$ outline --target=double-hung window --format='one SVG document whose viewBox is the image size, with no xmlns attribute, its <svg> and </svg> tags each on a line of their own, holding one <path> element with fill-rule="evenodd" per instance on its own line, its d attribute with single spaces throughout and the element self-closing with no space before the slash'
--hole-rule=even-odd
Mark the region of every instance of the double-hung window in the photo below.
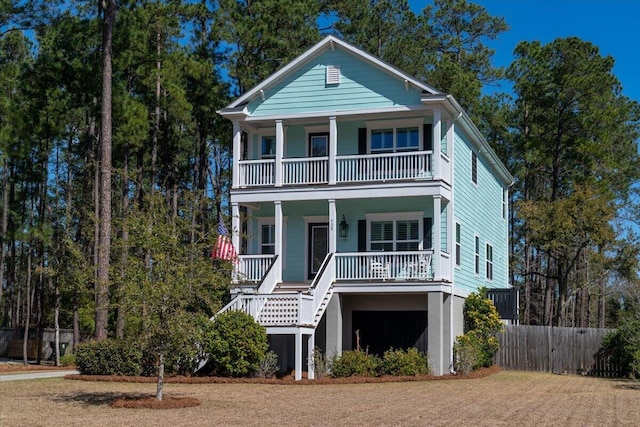
<svg viewBox="0 0 640 427">
<path fill-rule="evenodd" d="M 389 220 L 375 220 L 370 222 L 370 250 L 375 251 L 415 251 L 419 249 L 420 243 L 420 220 L 416 219 L 400 219 L 396 220 L 393 219 Z"/>
<path fill-rule="evenodd" d="M 480 274 L 480 240 L 478 236 L 475 236 L 474 241 L 475 239 L 474 246 L 474 272 L 477 276 L 478 275 Z"/>
<path fill-rule="evenodd" d="M 263 136 L 261 139 L 261 159 L 274 159 L 276 152 L 276 140 L 275 136 Z"/>
<path fill-rule="evenodd" d="M 262 223 L 260 226 L 260 254 L 275 254 L 275 223 Z"/>
<path fill-rule="evenodd" d="M 460 223 L 456 223 L 455 226 L 455 265 L 459 267 L 461 264 L 461 227 Z"/>
<path fill-rule="evenodd" d="M 488 280 L 492 280 L 493 278 L 493 248 L 490 244 L 486 244 L 486 279 Z"/>
</svg>

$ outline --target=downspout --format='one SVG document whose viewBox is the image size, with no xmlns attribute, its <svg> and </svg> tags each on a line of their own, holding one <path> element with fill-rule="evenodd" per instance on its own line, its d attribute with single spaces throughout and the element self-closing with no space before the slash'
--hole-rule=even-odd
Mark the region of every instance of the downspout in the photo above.
<svg viewBox="0 0 640 427">
<path fill-rule="evenodd" d="M 453 302 L 454 298 L 454 293 L 455 281 L 452 276 L 450 302 L 450 317 L 449 321 L 450 333 L 450 365 L 449 370 L 452 375 L 456 373 L 454 366 L 454 355 L 453 348 L 455 340 L 454 331 L 454 306 Z M 459 120 L 462 115 L 462 111 L 460 111 L 455 119 L 453 119 L 451 126 L 453 127 L 454 135 L 451 147 L 451 159 L 452 177 L 451 181 L 452 189 L 452 195 L 456 194 L 455 193 L 454 189 L 455 183 L 454 175 L 455 157 L 454 151 L 455 147 L 455 129 L 454 124 Z M 455 196 L 453 196 L 451 201 L 452 205 L 452 221 L 454 221 L 455 215 L 454 211 L 455 207 Z M 455 232 L 455 222 L 454 224 L 454 234 Z M 455 246 L 455 240 L 454 242 L 454 248 Z"/>
</svg>

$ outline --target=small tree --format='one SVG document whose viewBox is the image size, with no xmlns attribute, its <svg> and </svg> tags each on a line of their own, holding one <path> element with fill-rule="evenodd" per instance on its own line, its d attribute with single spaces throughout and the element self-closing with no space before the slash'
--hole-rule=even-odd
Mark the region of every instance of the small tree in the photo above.
<svg viewBox="0 0 640 427">
<path fill-rule="evenodd" d="M 220 295 L 228 279 L 215 269 L 209 257 L 212 245 L 211 237 L 194 227 L 191 216 L 199 210 L 194 201 L 186 196 L 177 216 L 167 211 L 163 197 L 157 195 L 146 198 L 145 205 L 128 219 L 130 234 L 127 249 L 132 255 L 129 259 L 124 280 L 128 319 L 128 334 L 135 336 L 156 359 L 158 382 L 156 398 L 162 400 L 165 365 L 168 360 L 174 365 L 170 369 L 185 371 L 184 367 L 195 368 L 198 355 L 199 332 L 202 319 L 211 316 L 219 306 Z"/>
<path fill-rule="evenodd" d="M 457 369 L 464 372 L 469 370 L 468 365 L 473 369 L 491 366 L 495 354 L 499 348 L 497 334 L 502 330 L 503 326 L 498 313 L 494 305 L 487 297 L 487 289 L 483 287 L 476 293 L 471 293 L 465 301 L 463 310 L 465 335 L 457 338 L 454 347 Z"/>
</svg>

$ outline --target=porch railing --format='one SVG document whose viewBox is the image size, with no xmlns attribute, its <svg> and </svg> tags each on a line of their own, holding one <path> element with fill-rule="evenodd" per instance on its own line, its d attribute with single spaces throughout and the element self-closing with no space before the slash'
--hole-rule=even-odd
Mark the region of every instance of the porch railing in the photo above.
<svg viewBox="0 0 640 427">
<path fill-rule="evenodd" d="M 336 268 L 336 280 L 340 281 L 357 280 L 374 280 L 378 281 L 395 280 L 412 280 L 431 281 L 436 275 L 433 267 L 432 250 L 423 251 L 379 252 L 335 253 Z"/>
<path fill-rule="evenodd" d="M 275 257 L 272 253 L 268 255 L 242 255 L 238 256 L 238 260 L 236 277 L 238 282 L 252 282 L 257 283 L 261 282 L 269 267 L 272 264 Z"/>
<path fill-rule="evenodd" d="M 311 158 L 291 158 L 282 160 L 283 168 L 283 184 L 287 185 L 306 184 L 319 184 L 328 182 L 328 157 L 315 157 Z"/>
<path fill-rule="evenodd" d="M 342 183 L 375 182 L 393 180 L 433 179 L 432 156 L 432 151 L 412 151 L 410 152 L 337 156 L 335 165 L 336 171 L 336 183 Z M 307 158 L 282 158 L 282 185 L 325 184 L 329 182 L 329 162 L 328 157 L 311 157 Z M 264 160 L 243 160 L 238 162 L 239 184 L 240 188 L 263 186 L 275 186 L 275 160 L 271 159 Z M 444 159 L 442 163 L 446 169 L 451 167 L 448 159 Z M 445 172 L 444 176 L 450 176 L 450 172 Z"/>
<path fill-rule="evenodd" d="M 341 156 L 336 158 L 337 168 L 337 173 L 336 178 L 337 182 L 355 182 L 374 181 L 397 180 L 423 178 L 428 178 L 432 177 L 431 170 L 431 152 L 423 151 L 413 151 L 411 152 L 359 155 Z"/>
<path fill-rule="evenodd" d="M 271 186 L 275 184 L 274 172 L 275 168 L 275 159 L 267 159 L 265 160 L 245 160 L 239 162 L 239 183 L 240 187 L 267 186 Z"/>
<path fill-rule="evenodd" d="M 218 315 L 226 311 L 236 310 L 252 316 L 258 323 L 264 326 L 276 326 L 309 325 L 313 323 L 314 312 L 313 307 L 313 296 L 300 293 L 289 293 L 287 294 L 268 294 L 246 295 L 239 295 L 235 298 L 216 315 Z"/>
</svg>

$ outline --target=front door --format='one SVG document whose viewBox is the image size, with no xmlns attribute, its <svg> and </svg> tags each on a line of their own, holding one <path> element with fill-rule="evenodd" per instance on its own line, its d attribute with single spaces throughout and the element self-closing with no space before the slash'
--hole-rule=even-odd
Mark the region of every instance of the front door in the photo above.
<svg viewBox="0 0 640 427">
<path fill-rule="evenodd" d="M 329 237 L 328 232 L 328 223 L 309 223 L 308 228 L 308 239 L 309 243 L 308 252 L 308 279 L 312 280 L 320 269 L 322 263 L 328 252 Z"/>
</svg>

